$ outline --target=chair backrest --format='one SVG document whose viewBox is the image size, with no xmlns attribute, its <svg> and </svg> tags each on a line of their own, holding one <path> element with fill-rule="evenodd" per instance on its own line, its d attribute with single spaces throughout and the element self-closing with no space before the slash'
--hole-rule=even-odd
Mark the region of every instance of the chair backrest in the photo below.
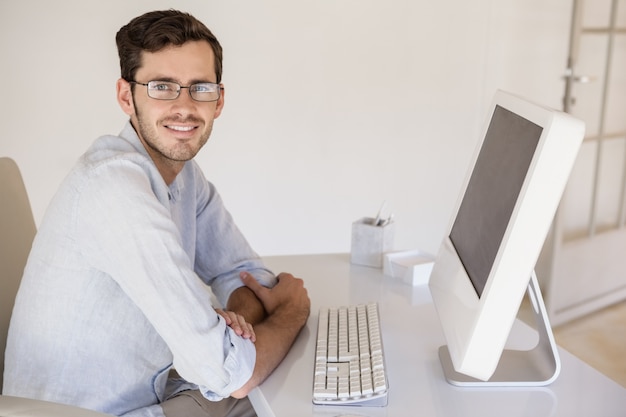
<svg viewBox="0 0 626 417">
<path fill-rule="evenodd" d="M 3 385 L 4 357 L 8 328 L 16 295 L 36 231 L 36 227 L 33 217 L 26 189 L 17 164 L 11 158 L 4 157 L 0 159 L 0 393 Z"/>
</svg>

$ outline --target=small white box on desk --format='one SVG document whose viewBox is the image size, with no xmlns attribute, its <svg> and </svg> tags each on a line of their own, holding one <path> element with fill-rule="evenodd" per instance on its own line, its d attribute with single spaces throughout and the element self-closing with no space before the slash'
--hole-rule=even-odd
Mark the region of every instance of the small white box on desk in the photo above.
<svg viewBox="0 0 626 417">
<path fill-rule="evenodd" d="M 401 278 L 406 283 L 414 286 L 427 284 L 434 264 L 435 258 L 433 255 L 417 250 L 387 253 L 384 262 L 383 271 L 385 275 L 396 278 Z"/>
</svg>

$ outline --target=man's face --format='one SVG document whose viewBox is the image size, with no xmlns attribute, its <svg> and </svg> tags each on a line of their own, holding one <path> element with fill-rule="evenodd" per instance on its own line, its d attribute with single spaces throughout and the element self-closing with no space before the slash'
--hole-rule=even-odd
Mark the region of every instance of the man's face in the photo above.
<svg viewBox="0 0 626 417">
<path fill-rule="evenodd" d="M 129 84 L 122 80 L 118 83 L 118 99 L 121 90 L 129 89 L 127 95 L 131 100 L 121 104 L 124 111 L 128 114 L 142 142 L 157 165 L 178 166 L 184 162 L 193 158 L 207 141 L 210 135 L 214 119 L 218 117 L 223 106 L 223 94 L 216 102 L 200 102 L 192 99 L 188 89 L 181 89 L 179 96 L 173 100 L 157 100 L 148 96 L 146 87 L 137 83 L 131 96 Z M 214 54 L 207 41 L 192 41 L 179 46 L 172 46 L 154 53 L 143 52 L 141 66 L 135 75 L 135 81 L 142 83 L 153 81 L 172 81 L 184 86 L 200 82 L 217 82 L 214 67 Z"/>
</svg>

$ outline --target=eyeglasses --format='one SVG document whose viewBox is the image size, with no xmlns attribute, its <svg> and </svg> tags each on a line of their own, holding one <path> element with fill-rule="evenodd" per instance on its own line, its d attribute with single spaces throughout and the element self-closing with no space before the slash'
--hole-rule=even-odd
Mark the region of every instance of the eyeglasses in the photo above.
<svg viewBox="0 0 626 417">
<path fill-rule="evenodd" d="M 189 89 L 189 92 L 192 99 L 202 102 L 211 102 L 216 101 L 220 98 L 220 94 L 222 89 L 219 84 L 205 82 L 199 83 L 195 83 L 189 86 L 182 86 L 176 82 L 162 81 L 149 81 L 148 84 L 135 81 L 129 81 L 129 83 L 142 85 L 147 87 L 147 93 L 149 97 L 159 100 L 173 100 L 179 97 L 181 89 Z"/>
</svg>

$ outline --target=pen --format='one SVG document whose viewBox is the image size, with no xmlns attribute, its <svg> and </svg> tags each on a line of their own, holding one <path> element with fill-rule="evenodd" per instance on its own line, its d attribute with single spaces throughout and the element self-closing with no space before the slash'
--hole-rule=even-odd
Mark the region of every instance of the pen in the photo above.
<svg viewBox="0 0 626 417">
<path fill-rule="evenodd" d="M 388 218 L 381 222 L 380 226 L 383 227 L 387 225 L 392 222 L 394 216 L 393 212 Z"/>
<path fill-rule="evenodd" d="M 379 222 L 381 221 L 381 216 L 383 211 L 386 206 L 386 200 L 384 200 L 372 224 L 375 226 L 379 226 Z"/>
</svg>

